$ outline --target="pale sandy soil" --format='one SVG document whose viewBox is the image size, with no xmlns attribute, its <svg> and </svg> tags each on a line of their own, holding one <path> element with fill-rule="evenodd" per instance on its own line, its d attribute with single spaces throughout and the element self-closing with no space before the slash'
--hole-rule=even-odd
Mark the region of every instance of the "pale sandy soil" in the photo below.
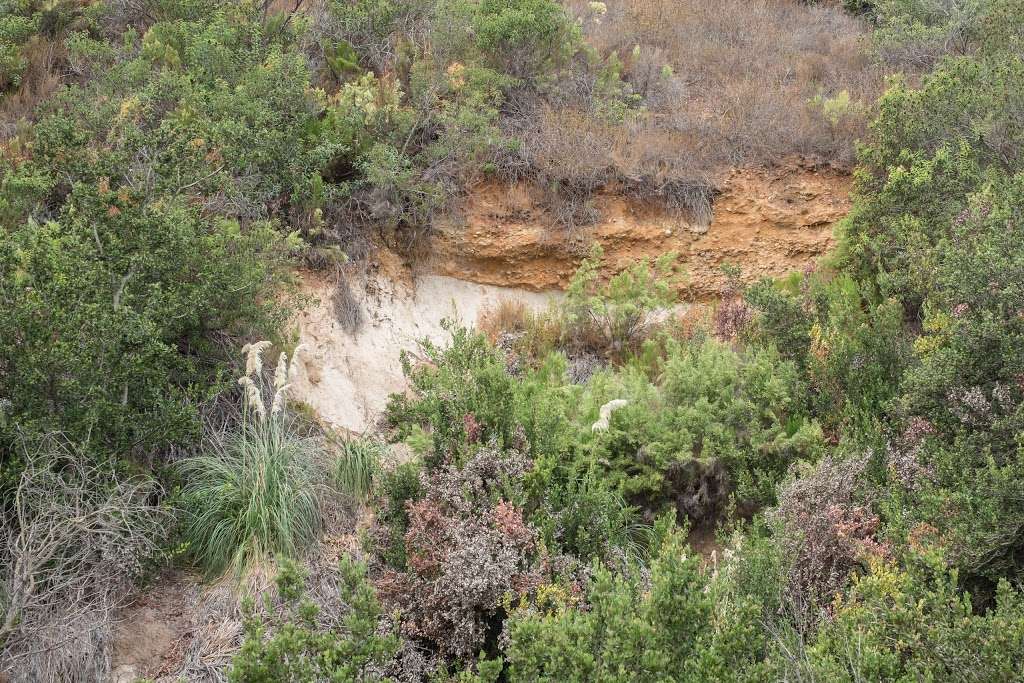
<svg viewBox="0 0 1024 683">
<path fill-rule="evenodd" d="M 466 282 L 443 276 L 419 276 L 412 285 L 374 276 L 366 285 L 353 284 L 353 290 L 360 301 L 364 322 L 355 334 L 348 334 L 336 319 L 331 302 L 331 284 L 313 276 L 305 277 L 305 289 L 315 299 L 296 319 L 300 342 L 305 346 L 300 355 L 303 369 L 292 390 L 292 397 L 305 403 L 329 426 L 359 433 L 370 430 L 385 407 L 389 396 L 406 388 L 399 357 L 403 350 L 416 354 L 419 340 L 426 338 L 436 343 L 444 342 L 449 335 L 440 324 L 446 317 L 472 327 L 483 309 L 504 299 L 517 299 L 534 308 L 545 307 L 556 293 L 541 293 Z"/>
</svg>

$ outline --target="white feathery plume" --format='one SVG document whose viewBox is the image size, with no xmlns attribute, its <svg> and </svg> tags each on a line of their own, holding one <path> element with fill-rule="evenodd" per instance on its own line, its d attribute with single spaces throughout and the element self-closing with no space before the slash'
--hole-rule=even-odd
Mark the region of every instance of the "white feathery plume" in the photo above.
<svg viewBox="0 0 1024 683">
<path fill-rule="evenodd" d="M 275 378 L 274 383 L 275 389 L 279 390 L 286 385 L 288 378 L 288 361 L 286 353 L 282 352 L 279 357 L 275 370 Z"/>
<path fill-rule="evenodd" d="M 592 431 L 597 432 L 608 431 L 610 424 L 610 419 L 613 412 L 629 404 L 628 400 L 620 399 L 615 399 L 601 406 L 599 413 L 599 420 L 592 425 Z"/>
<path fill-rule="evenodd" d="M 288 373 L 287 377 L 289 382 L 294 382 L 297 377 L 299 365 L 299 359 L 300 351 L 304 350 L 307 348 L 305 344 L 298 344 L 293 351 L 290 365 L 288 369 Z"/>
<path fill-rule="evenodd" d="M 268 341 L 261 341 L 254 344 L 248 344 L 243 347 L 243 351 L 246 355 L 246 376 L 250 376 L 259 375 L 262 371 L 262 352 L 272 344 Z"/>
<path fill-rule="evenodd" d="M 238 380 L 239 385 L 243 387 L 245 394 L 245 405 L 254 412 L 261 421 L 265 416 L 265 407 L 259 389 L 247 375 Z"/>
<path fill-rule="evenodd" d="M 276 391 L 272 402 L 271 415 L 274 416 L 280 414 L 284 407 L 286 399 L 286 394 L 291 385 L 289 384 L 284 384 Z"/>
</svg>

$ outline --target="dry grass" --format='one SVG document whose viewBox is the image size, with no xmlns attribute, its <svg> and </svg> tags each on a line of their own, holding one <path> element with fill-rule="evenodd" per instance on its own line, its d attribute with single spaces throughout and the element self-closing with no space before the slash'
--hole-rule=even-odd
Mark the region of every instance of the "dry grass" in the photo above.
<svg viewBox="0 0 1024 683">
<path fill-rule="evenodd" d="M 600 65 L 579 63 L 564 76 L 555 91 L 532 103 L 526 97 L 517 102 L 506 124 L 523 142 L 512 169 L 535 178 L 548 194 L 548 204 L 559 223 L 571 227 L 597 218 L 589 197 L 599 188 L 610 187 L 631 195 L 662 200 L 669 208 L 692 211 L 697 221 L 708 217 L 716 174 L 731 166 L 770 164 L 798 154 L 848 169 L 854 161 L 854 141 L 864 134 L 869 112 L 882 87 L 882 79 L 867 50 L 865 27 L 835 5 L 806 5 L 790 0 L 628 0 L 606 3 L 607 13 L 596 14 L 589 2 L 570 0 L 566 6 L 581 22 L 587 41 L 607 63 L 614 58 L 622 61 L 622 77 L 642 106 L 625 117 L 609 117 L 598 83 Z M 840 97 L 845 90 L 853 105 L 830 119 L 814 100 Z"/>
<path fill-rule="evenodd" d="M 528 308 L 522 301 L 514 299 L 502 299 L 497 303 L 483 309 L 478 316 L 477 327 L 492 343 L 497 342 L 502 335 L 509 333 L 515 334 L 524 332 L 527 328 L 531 314 Z"/>
<path fill-rule="evenodd" d="M 22 77 L 18 88 L 9 94 L 0 97 L 0 140 L 7 140 L 14 135 L 19 121 L 30 118 L 36 107 L 57 88 L 61 81 L 59 73 L 67 58 L 67 53 L 63 40 L 54 40 L 42 35 L 36 35 L 24 46 L 23 53 L 28 61 L 28 66 Z"/>
</svg>

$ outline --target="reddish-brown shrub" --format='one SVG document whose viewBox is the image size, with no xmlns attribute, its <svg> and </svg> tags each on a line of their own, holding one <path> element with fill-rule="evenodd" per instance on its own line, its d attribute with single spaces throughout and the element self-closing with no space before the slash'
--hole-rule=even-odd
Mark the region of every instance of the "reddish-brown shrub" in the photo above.
<svg viewBox="0 0 1024 683">
<path fill-rule="evenodd" d="M 825 458 L 813 472 L 792 480 L 780 489 L 779 505 L 768 515 L 777 530 L 781 556 L 791 562 L 784 588 L 785 603 L 798 627 L 804 629 L 812 627 L 831 603 L 833 596 L 845 586 L 851 574 L 871 555 L 886 557 L 889 553 L 889 547 L 875 537 L 880 521 L 866 501 L 856 499 L 856 492 L 862 490 L 858 483 L 870 457 L 866 456 L 845 460 Z"/>
<path fill-rule="evenodd" d="M 464 658 L 475 656 L 489 634 L 495 634 L 505 596 L 519 597 L 533 590 L 539 582 L 539 564 L 534 558 L 538 533 L 524 522 L 521 511 L 512 503 L 501 497 L 505 484 L 520 477 L 530 462 L 516 452 L 501 452 L 493 448 L 483 448 L 461 469 L 449 465 L 422 479 L 426 497 L 406 505 L 409 522 L 404 541 L 407 564 L 405 571 L 387 570 L 375 582 L 382 598 L 401 609 L 400 629 L 405 636 L 424 641 L 445 657 Z"/>
</svg>

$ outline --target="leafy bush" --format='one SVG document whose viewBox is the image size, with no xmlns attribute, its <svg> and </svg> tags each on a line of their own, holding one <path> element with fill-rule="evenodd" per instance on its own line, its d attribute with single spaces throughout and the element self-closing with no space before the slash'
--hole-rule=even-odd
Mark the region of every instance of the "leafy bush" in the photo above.
<svg viewBox="0 0 1024 683">
<path fill-rule="evenodd" d="M 257 296 L 274 276 L 275 236 L 263 225 L 244 230 L 233 221 L 203 222 L 193 209 L 174 202 L 160 208 L 136 204 L 141 198 L 124 191 L 120 195 L 102 186 L 98 189 L 79 186 L 71 203 L 76 207 L 61 224 L 27 222 L 9 231 L 0 249 L 0 297 L 5 302 L 0 311 L 0 394 L 13 400 L 11 416 L 25 428 L 41 432 L 59 427 L 71 438 L 101 449 L 148 452 L 165 444 L 193 440 L 198 430 L 196 405 L 207 397 L 204 389 L 217 381 L 217 371 L 199 359 L 214 360 L 218 356 L 205 337 L 211 330 L 238 330 L 272 320 L 269 308 Z"/>
<path fill-rule="evenodd" d="M 186 482 L 181 495 L 188 521 L 184 533 L 191 553 L 208 573 L 215 575 L 232 568 L 237 577 L 275 555 L 294 557 L 315 539 L 321 522 L 318 489 L 321 484 L 319 470 L 320 444 L 316 438 L 304 435 L 295 420 L 284 407 L 289 373 L 283 356 L 279 363 L 271 409 L 266 409 L 263 398 L 260 355 L 267 342 L 261 342 L 248 349 L 248 373 L 239 381 L 243 389 L 243 416 L 237 428 L 212 433 L 208 438 L 208 452 L 185 460 L 180 467 L 180 474 Z"/>
<path fill-rule="evenodd" d="M 568 353 L 586 352 L 599 354 L 618 361 L 638 352 L 646 338 L 677 301 L 681 274 L 676 254 L 671 252 L 663 255 L 651 266 L 645 263 L 635 264 L 614 277 L 606 284 L 599 281 L 599 272 L 603 255 L 599 246 L 595 246 L 591 255 L 581 263 L 566 292 L 566 301 L 559 306 L 564 328 L 562 344 Z"/>
<path fill-rule="evenodd" d="M 382 557 L 388 565 L 400 569 L 406 568 L 406 556 L 404 539 L 409 523 L 408 505 L 422 497 L 423 488 L 420 479 L 422 465 L 419 461 L 413 460 L 398 465 L 392 470 L 383 472 L 381 485 L 382 495 L 385 503 L 378 512 L 378 518 L 384 534 L 380 544 Z"/>
<path fill-rule="evenodd" d="M 335 628 L 323 630 L 316 625 L 317 606 L 304 598 L 302 570 L 291 561 L 284 562 L 275 582 L 279 599 L 270 611 L 269 615 L 259 616 L 251 603 L 246 610 L 245 639 L 229 670 L 228 680 L 237 683 L 269 683 L 273 681 L 318 681 L 322 680 L 369 681 L 383 680 L 382 670 L 396 652 L 399 642 L 394 635 L 381 632 L 381 608 L 365 576 L 366 567 L 343 555 L 338 564 L 339 592 L 349 611 Z"/>
<path fill-rule="evenodd" d="M 735 490 L 740 503 L 755 506 L 773 501 L 774 488 L 792 462 L 816 459 L 824 447 L 820 426 L 804 416 L 801 386 L 795 367 L 770 351 L 756 350 L 736 352 L 713 340 L 697 340 L 685 343 L 669 342 L 662 376 L 656 386 L 630 368 L 617 377 L 591 382 L 595 403 L 616 397 L 630 402 L 612 414 L 609 428 L 593 437 L 593 455 L 627 496 L 654 507 L 671 504 L 683 515 L 699 520 L 715 516 Z"/>
<path fill-rule="evenodd" d="M 909 415 L 906 443 L 894 442 L 893 463 L 918 475 L 900 478 L 901 486 L 918 511 L 907 523 L 924 522 L 945 533 L 954 560 L 969 575 L 984 575 L 993 589 L 999 577 L 1019 577 L 1024 569 L 1024 516 L 1014 484 L 1024 470 L 1021 443 L 1024 396 L 1019 378 L 1024 370 L 1024 357 L 1020 349 L 1022 329 L 1019 313 L 1024 303 L 1020 285 L 1024 262 L 1014 236 L 1020 231 L 1019 206 L 1024 190 L 1020 173 L 1011 179 L 995 181 L 969 200 L 970 207 L 954 220 L 949 237 L 939 241 L 934 254 L 936 284 L 925 301 L 924 331 L 914 343 L 918 364 L 907 372 L 902 406 Z"/>
<path fill-rule="evenodd" d="M 881 563 L 874 563 L 870 574 L 855 581 L 849 595 L 837 603 L 834 617 L 826 624 L 809 650 L 805 674 L 830 680 L 865 680 L 940 679 L 962 681 L 1012 680 L 1019 676 L 1019 661 L 1024 652 L 1024 598 L 1005 581 L 1000 585 L 995 606 L 984 614 L 973 613 L 968 595 L 956 592 L 957 577 L 936 564 L 912 571 L 903 571 Z"/>
<path fill-rule="evenodd" d="M 758 606 L 751 602 L 719 601 L 715 583 L 701 571 L 699 558 L 688 551 L 677 532 L 664 541 L 650 569 L 650 583 L 648 587 L 634 575 L 616 576 L 603 569 L 598 569 L 586 592 L 587 610 L 563 608 L 549 613 L 527 610 L 515 613 L 508 626 L 509 644 L 505 652 L 509 681 L 621 681 L 623 674 L 640 681 L 677 680 L 758 680 L 756 664 L 760 642 L 755 624 Z"/>
<path fill-rule="evenodd" d="M 413 396 L 394 395 L 388 406 L 388 420 L 399 429 L 401 437 L 408 436 L 414 426 L 431 426 L 432 452 L 428 459 L 428 465 L 435 465 L 459 458 L 470 442 L 497 443 L 499 447 L 513 447 L 516 423 L 514 413 L 514 380 L 507 374 L 503 357 L 483 336 L 463 328 L 455 329 L 451 326 L 453 337 L 449 347 L 442 349 L 427 341 L 422 344 L 424 354 L 430 362 L 414 368 L 407 354 L 402 357 L 403 369 L 413 389 Z M 470 423 L 470 419 L 478 428 L 477 432 Z"/>
<path fill-rule="evenodd" d="M 303 126 L 311 117 L 304 61 L 288 49 L 288 36 L 263 36 L 257 11 L 209 3 L 203 19 L 157 21 L 144 36 L 131 29 L 115 44 L 103 41 L 97 24 L 68 40 L 70 58 L 84 77 L 43 104 L 32 123 L 20 127 L 12 148 L 21 151 L 4 159 L 4 248 L 0 249 L 0 330 L 0 392 L 15 403 L 12 413 L 26 428 L 44 432 L 57 427 L 96 450 L 149 455 L 169 444 L 193 442 L 198 433 L 197 406 L 209 397 L 227 363 L 213 337 L 270 331 L 280 321 L 278 305 L 261 295 L 277 280 L 277 264 L 297 240 L 282 240 L 269 219 L 324 150 L 310 151 Z M 93 14 L 114 9 L 103 3 Z"/>
<path fill-rule="evenodd" d="M 931 262 L 936 243 L 949 236 L 953 221 L 967 206 L 967 198 L 986 184 L 986 170 L 1014 173 L 1024 161 L 1019 152 L 1022 133 L 1014 94 L 1024 85 L 1024 70 L 1016 56 L 995 56 L 984 59 L 965 58 L 947 61 L 925 79 L 919 90 L 897 83 L 883 97 L 872 143 L 861 151 L 862 166 L 857 183 L 859 198 L 845 224 L 846 237 L 840 251 L 840 265 L 860 281 L 874 286 L 882 296 L 896 296 L 912 314 L 917 311 L 932 283 L 928 279 L 929 270 L 916 265 Z"/>
<path fill-rule="evenodd" d="M 1016 28 L 1024 16 L 1024 10 L 1016 0 L 986 0 L 982 2 L 946 2 L 942 0 L 872 0 L 872 12 L 878 27 L 873 36 L 874 47 L 886 62 L 910 71 L 926 71 L 934 67 L 943 57 L 990 53 L 994 51 L 1008 51 L 1021 47 L 1019 32 Z"/>
<path fill-rule="evenodd" d="M 552 0 L 483 0 L 477 3 L 455 2 L 454 11 L 470 12 L 470 28 L 476 50 L 498 70 L 518 79 L 539 77 L 549 73 L 567 59 L 577 48 L 578 31 L 559 3 Z"/>
</svg>

